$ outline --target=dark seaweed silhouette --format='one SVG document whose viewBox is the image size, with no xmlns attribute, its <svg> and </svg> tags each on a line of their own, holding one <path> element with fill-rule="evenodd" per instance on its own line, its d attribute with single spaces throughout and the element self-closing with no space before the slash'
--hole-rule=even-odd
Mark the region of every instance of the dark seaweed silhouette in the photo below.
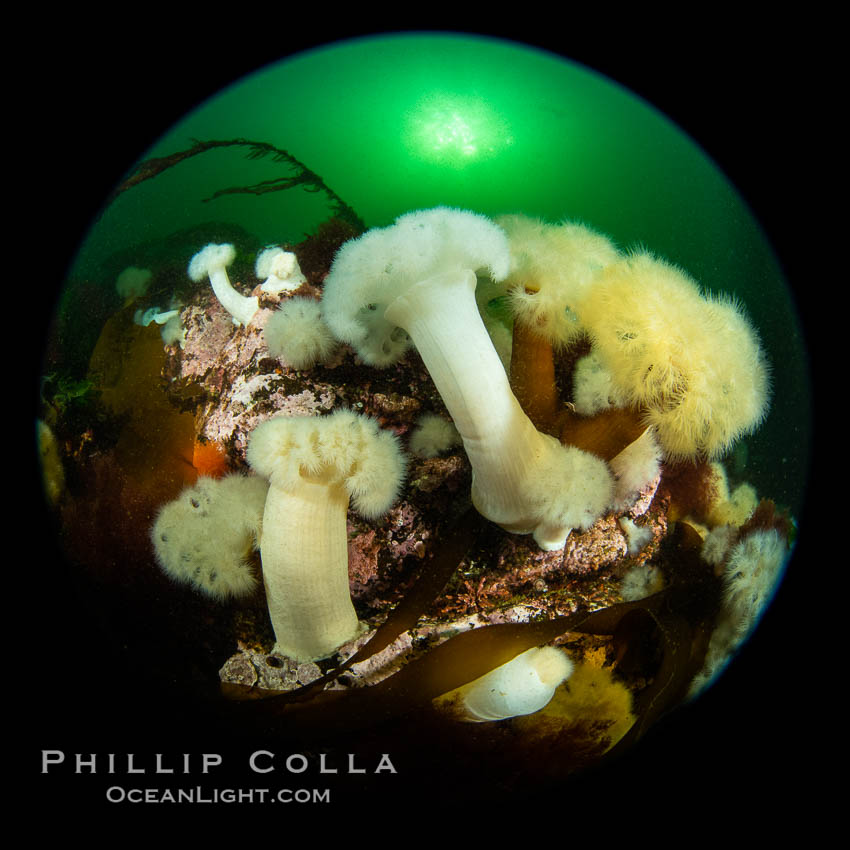
<svg viewBox="0 0 850 850">
<path fill-rule="evenodd" d="M 141 162 L 129 176 L 117 186 L 109 200 L 107 206 L 120 194 L 147 180 L 154 178 L 164 171 L 177 165 L 185 160 L 213 149 L 227 147 L 248 147 L 247 159 L 258 159 L 271 156 L 273 161 L 284 163 L 293 170 L 289 175 L 263 181 L 250 186 L 219 189 L 203 201 L 208 202 L 223 195 L 243 193 L 259 195 L 294 188 L 300 186 L 307 192 L 323 192 L 328 198 L 336 216 L 347 221 L 361 232 L 367 228 L 355 211 L 326 184 L 322 178 L 287 151 L 267 143 L 238 138 L 230 140 L 211 140 L 207 141 L 193 140 L 193 147 L 162 157 L 155 157 Z"/>
</svg>

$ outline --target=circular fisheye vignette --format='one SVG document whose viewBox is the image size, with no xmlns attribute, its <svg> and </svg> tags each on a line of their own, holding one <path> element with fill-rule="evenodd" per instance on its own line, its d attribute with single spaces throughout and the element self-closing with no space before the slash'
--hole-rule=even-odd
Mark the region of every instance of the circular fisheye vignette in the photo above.
<svg viewBox="0 0 850 850">
<path fill-rule="evenodd" d="M 708 686 L 750 634 L 779 582 L 792 544 L 806 458 L 776 437 L 775 419 L 789 420 L 781 387 L 806 368 L 786 285 L 756 221 L 713 163 L 662 116 L 623 89 L 566 60 L 509 42 L 462 36 L 401 35 L 339 43 L 287 59 L 229 87 L 174 126 L 126 177 L 83 244 L 62 293 L 44 369 L 38 433 L 47 494 L 81 585 L 114 596 L 120 616 L 97 612 L 105 632 L 183 696 L 191 696 L 199 654 L 224 699 L 272 695 L 279 706 L 333 687 L 356 709 L 366 693 L 388 712 L 425 711 L 424 741 L 450 742 L 472 759 L 509 723 L 525 741 L 545 742 L 565 775 L 634 742 L 662 713 Z M 704 648 L 699 662 L 677 655 L 679 631 Z M 805 407 L 793 409 L 797 434 L 808 432 Z M 762 317 L 782 315 L 768 337 Z"/>
</svg>

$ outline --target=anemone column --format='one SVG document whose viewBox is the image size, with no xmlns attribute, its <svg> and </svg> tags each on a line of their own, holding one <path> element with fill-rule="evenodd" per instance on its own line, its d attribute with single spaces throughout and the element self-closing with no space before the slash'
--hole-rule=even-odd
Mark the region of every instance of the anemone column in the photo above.
<svg viewBox="0 0 850 850">
<path fill-rule="evenodd" d="M 349 589 L 346 519 L 350 496 L 341 483 L 332 481 L 328 473 L 323 476 L 305 476 L 285 488 L 270 486 L 263 517 L 264 529 L 262 537 L 263 575 L 269 612 L 276 637 L 276 652 L 298 660 L 312 660 L 325 657 L 329 652 L 356 637 L 359 631 L 358 617 L 351 601 Z"/>
<path fill-rule="evenodd" d="M 470 270 L 461 270 L 433 276 L 411 287 L 388 306 L 384 318 L 400 326 L 410 335 L 456 426 L 473 469 L 472 502 L 482 515 L 509 531 L 523 533 L 533 531 L 538 523 L 534 515 L 517 495 L 526 491 L 526 484 L 556 441 L 538 432 L 519 404 L 511 390 L 507 376 L 479 314 L 475 299 L 476 275 Z"/>
</svg>

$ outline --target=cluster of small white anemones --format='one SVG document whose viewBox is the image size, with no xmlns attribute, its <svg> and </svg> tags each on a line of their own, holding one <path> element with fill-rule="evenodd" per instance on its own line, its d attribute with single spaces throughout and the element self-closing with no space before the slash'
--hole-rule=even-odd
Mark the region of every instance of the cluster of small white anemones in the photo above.
<svg viewBox="0 0 850 850">
<path fill-rule="evenodd" d="M 234 261 L 236 254 L 234 245 L 210 243 L 191 258 L 188 268 L 188 276 L 197 283 L 208 277 L 219 302 L 231 315 L 235 324 L 248 325 L 259 308 L 258 296 L 246 296 L 241 294 L 231 285 L 226 269 Z M 255 265 L 255 271 L 258 278 L 266 278 L 260 287 L 263 292 L 274 294 L 298 289 L 306 280 L 300 269 L 296 256 L 275 245 L 259 252 Z"/>
</svg>

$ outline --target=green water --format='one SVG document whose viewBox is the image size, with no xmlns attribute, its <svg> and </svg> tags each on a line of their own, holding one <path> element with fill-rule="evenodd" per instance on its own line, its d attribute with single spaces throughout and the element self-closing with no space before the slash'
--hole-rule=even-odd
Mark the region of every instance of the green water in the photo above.
<svg viewBox="0 0 850 850">
<path fill-rule="evenodd" d="M 661 114 L 623 88 L 585 68 L 547 53 L 503 41 L 465 36 L 407 34 L 350 41 L 303 53 L 237 82 L 171 127 L 145 156 L 164 156 L 190 147 L 193 140 L 245 138 L 285 148 L 321 177 L 370 227 L 386 225 L 402 212 L 443 204 L 492 215 L 516 211 L 553 220 L 578 219 L 611 236 L 622 248 L 640 244 L 684 268 L 708 290 L 731 292 L 747 307 L 774 365 L 772 410 L 766 422 L 738 453 L 746 458 L 746 475 L 762 493 L 799 511 L 806 473 L 810 403 L 805 350 L 789 290 L 767 240 L 741 197 L 699 147 Z M 93 227 L 72 270 L 71 279 L 99 279 L 107 289 L 125 264 L 126 249 L 138 245 L 139 266 L 170 258 L 156 257 L 155 240 L 207 221 L 239 224 L 261 243 L 296 242 L 329 216 L 325 196 L 294 190 L 264 195 L 234 195 L 203 203 L 216 190 L 277 178 L 287 170 L 269 159 L 249 161 L 236 149 L 223 149 L 198 156 L 119 196 Z"/>
</svg>

